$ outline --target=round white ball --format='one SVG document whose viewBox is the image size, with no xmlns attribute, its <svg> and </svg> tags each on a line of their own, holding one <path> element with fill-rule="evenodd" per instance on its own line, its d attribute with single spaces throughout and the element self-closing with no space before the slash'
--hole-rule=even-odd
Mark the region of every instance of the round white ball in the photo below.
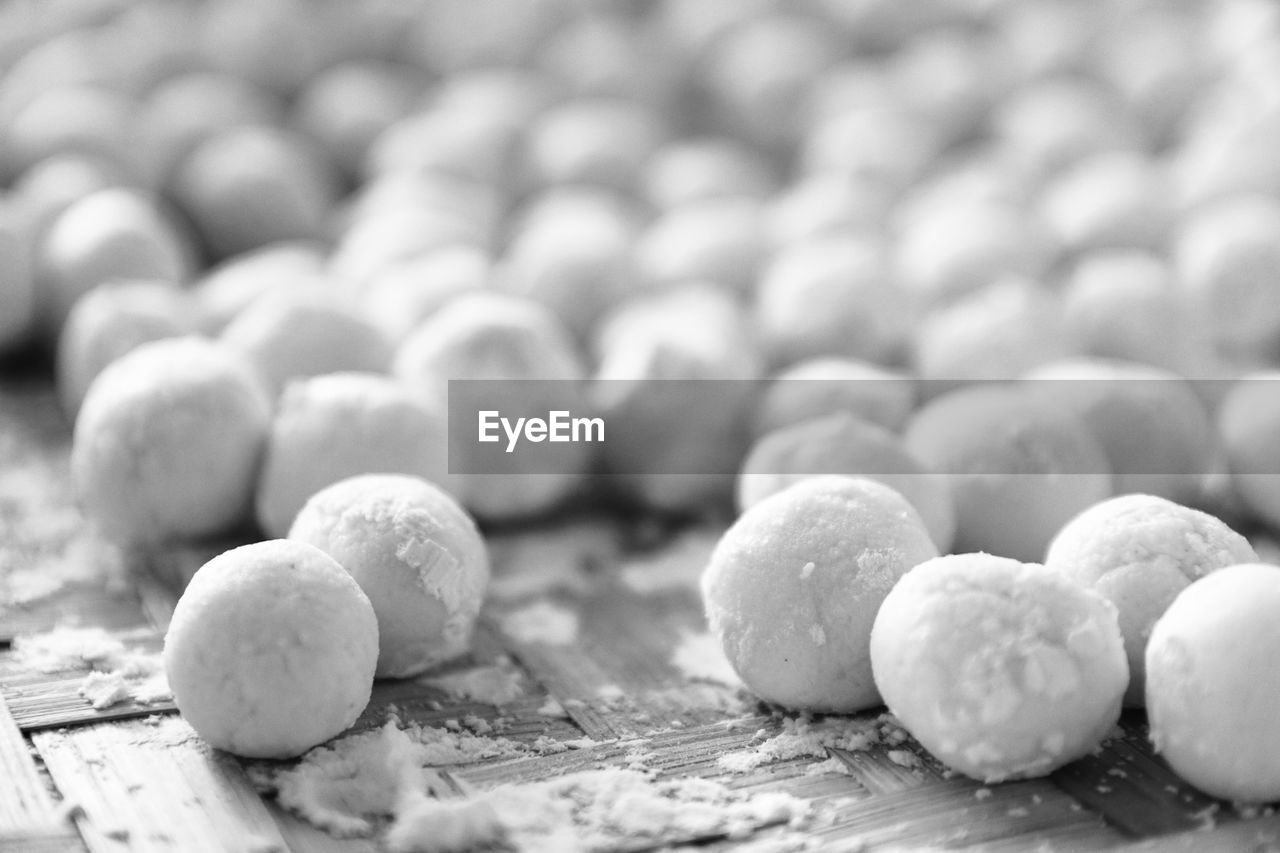
<svg viewBox="0 0 1280 853">
<path fill-rule="evenodd" d="M 378 622 L 368 597 L 338 563 L 313 546 L 301 542 L 273 540 L 232 549 L 209 561 L 196 572 L 175 608 L 165 640 L 163 659 L 168 681 L 183 716 L 210 745 L 250 758 L 290 758 L 350 728 L 369 701 L 378 651 Z"/>
<path fill-rule="evenodd" d="M 1114 608 L 1101 596 L 1045 567 L 982 553 L 948 555 L 920 564 L 907 573 L 883 601 L 871 634 L 870 653 L 875 679 L 888 707 L 931 753 L 958 771 L 985 782 L 1041 776 L 1092 751 L 1118 720 L 1128 670 Z"/>
<path fill-rule="evenodd" d="M 309 499 L 289 531 L 289 538 L 313 544 L 339 562 L 367 594 L 377 615 L 380 639 L 377 669 L 378 677 L 408 677 L 467 652 L 490 575 L 488 552 L 474 522 L 457 502 L 445 492 L 421 478 L 400 475 L 368 474 L 342 480 L 321 490 Z"/>
</svg>

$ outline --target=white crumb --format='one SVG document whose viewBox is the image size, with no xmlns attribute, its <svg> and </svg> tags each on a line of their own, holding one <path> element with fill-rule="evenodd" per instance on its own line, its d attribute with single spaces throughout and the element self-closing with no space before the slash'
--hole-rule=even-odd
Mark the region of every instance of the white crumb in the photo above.
<svg viewBox="0 0 1280 853">
<path fill-rule="evenodd" d="M 90 669 L 77 690 L 97 710 L 103 710 L 120 703 L 131 701 L 146 704 L 172 701 L 172 694 L 167 683 L 160 654 L 132 651 L 119 636 L 114 636 L 100 628 L 82 628 L 62 627 L 46 633 L 22 636 L 14 638 L 12 652 L 14 661 L 26 670 L 48 674 Z"/>
<path fill-rule="evenodd" d="M 803 718 L 786 718 L 783 722 L 783 730 L 750 748 L 727 753 L 719 757 L 717 763 L 721 770 L 733 773 L 745 773 L 766 764 L 803 757 L 828 758 L 828 747 L 857 751 L 865 750 L 881 741 L 875 722 L 852 720 L 829 720 L 817 725 Z"/>
<path fill-rule="evenodd" d="M 511 639 L 524 644 L 539 644 L 553 646 L 569 646 L 577 640 L 579 621 L 577 613 L 566 607 L 543 599 L 533 603 L 507 613 L 501 617 L 501 628 Z"/>
<path fill-rule="evenodd" d="M 481 666 L 455 673 L 420 679 L 422 683 L 435 687 L 457 698 L 495 706 L 507 705 L 524 695 L 520 672 L 506 659 L 494 665 Z"/>
</svg>

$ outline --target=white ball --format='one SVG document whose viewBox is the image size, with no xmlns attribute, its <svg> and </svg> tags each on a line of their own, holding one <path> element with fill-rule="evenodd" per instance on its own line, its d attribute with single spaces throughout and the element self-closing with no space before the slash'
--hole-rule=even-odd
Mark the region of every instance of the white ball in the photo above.
<svg viewBox="0 0 1280 853">
<path fill-rule="evenodd" d="M 872 675 L 869 644 L 872 621 L 891 587 L 913 566 L 938 554 L 916 511 L 899 493 L 881 484 L 861 479 L 832 476 L 804 480 L 745 511 L 719 541 L 700 582 L 708 622 L 731 664 L 750 689 L 765 700 L 795 709 L 852 713 L 881 703 Z"/>
<path fill-rule="evenodd" d="M 1130 671 L 1130 683 L 1125 695 L 1126 705 L 1142 706 L 1145 686 L 1144 655 L 1152 627 L 1183 588 L 1208 573 L 1236 563 L 1257 561 L 1257 555 L 1247 540 L 1216 517 L 1153 495 L 1129 494 L 1105 500 L 1082 512 L 1064 525 L 1050 544 L 1044 564 L 1103 595 L 1116 606 Z"/>
<path fill-rule="evenodd" d="M 332 373 L 291 382 L 281 395 L 268 438 L 256 490 L 255 513 L 259 524 L 269 537 L 283 537 L 307 500 L 323 487 L 352 475 L 377 472 L 417 475 L 438 482 L 448 482 L 447 424 L 444 412 L 427 405 L 390 377 L 357 373 Z"/>
<path fill-rule="evenodd" d="M 1274 710 L 1280 703 L 1280 681 L 1275 664 L 1280 648 L 1280 623 L 1274 616 L 1280 606 L 1280 567 L 1256 563 L 1225 567 L 1197 581 L 1181 593 L 1153 628 L 1146 654 L 1147 682 L 1146 701 L 1154 746 L 1180 776 L 1212 796 L 1242 802 L 1265 802 L 1280 799 L 1280 725 Z"/>
<path fill-rule="evenodd" d="M 946 764 L 984 783 L 1041 776 L 1091 752 L 1118 721 L 1128 670 L 1114 608 L 1103 597 L 1042 566 L 980 553 L 943 556 L 916 566 L 890 591 L 876 617 L 869 646 L 875 681 L 888 707 L 920 743 Z"/>
<path fill-rule="evenodd" d="M 125 542 L 153 542 L 220 533 L 247 517 L 270 417 L 270 403 L 252 368 L 230 350 L 203 339 L 183 336 L 145 343 L 111 364 L 92 383 L 75 422 L 70 471 L 82 506 L 110 537 Z"/>
<path fill-rule="evenodd" d="M 489 578 L 489 560 L 485 545 L 472 519 L 451 496 L 425 480 L 408 476 L 369 474 L 344 479 L 320 490 L 308 500 L 289 531 L 289 538 L 313 544 L 337 560 L 368 595 L 377 616 L 380 642 L 376 675 L 403 679 L 467 652 Z"/>
<path fill-rule="evenodd" d="M 274 540 L 243 546 L 216 556 L 196 572 L 176 606 L 166 637 L 163 657 L 167 677 L 181 714 L 210 745 L 250 758 L 290 758 L 350 728 L 369 701 L 378 653 L 378 623 L 369 599 L 342 566 L 316 548 L 301 542 Z"/>
</svg>

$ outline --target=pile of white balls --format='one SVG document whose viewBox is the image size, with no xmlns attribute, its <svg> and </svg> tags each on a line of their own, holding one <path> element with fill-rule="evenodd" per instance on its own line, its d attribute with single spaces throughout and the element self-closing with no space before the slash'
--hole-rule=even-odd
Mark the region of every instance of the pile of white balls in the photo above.
<svg viewBox="0 0 1280 853">
<path fill-rule="evenodd" d="M 1280 8 L 1268 0 L 654 0 L 425 0 L 347 4 L 338 0 L 103 0 L 0 7 L 0 348 L 54 351 L 59 397 L 74 426 L 72 473 L 86 513 L 114 540 L 142 547 L 242 530 L 316 545 L 330 563 L 295 542 L 233 557 L 316 581 L 314 617 L 350 623 L 352 684 L 370 680 L 369 606 L 384 637 L 376 672 L 398 676 L 460 652 L 484 587 L 474 544 L 395 545 L 403 577 L 366 573 L 338 518 L 370 497 L 354 490 L 316 509 L 327 488 L 375 473 L 431 485 L 440 530 L 547 515 L 592 489 L 655 512 L 743 511 L 707 573 L 708 614 L 744 678 L 762 697 L 796 707 L 844 711 L 886 700 L 928 748 L 966 772 L 989 779 L 1045 772 L 1096 744 L 1124 701 L 1149 706 L 1157 744 L 1189 779 L 1223 796 L 1280 798 L 1280 784 L 1236 787 L 1216 780 L 1280 776 L 1280 726 L 1223 707 L 1256 707 L 1280 688 L 1251 662 L 1280 654 L 1280 638 L 1251 626 L 1280 569 L 1219 570 L 1258 559 L 1241 537 L 1197 508 L 1229 508 L 1242 522 L 1280 525 L 1280 159 Z M 602 451 L 586 444 L 562 470 L 504 476 L 449 472 L 446 390 L 449 379 L 558 379 L 610 429 Z M 211 564 L 184 598 L 174 630 L 211 631 L 214 603 L 275 595 Z M 1211 614 L 1181 602 L 1216 600 L 1248 642 L 1212 640 Z M 412 636 L 397 585 L 414 576 L 430 603 Z M 657 406 L 670 379 L 726 380 L 678 405 Z M 355 688 L 332 699 L 334 728 L 362 704 Z M 185 644 L 173 639 L 174 685 L 184 701 Z M 452 560 L 465 567 L 447 584 L 422 579 Z M 235 734 L 210 739 L 246 753 L 259 751 Z M 263 708 L 253 692 L 217 694 Z M 1226 761 L 1217 777 L 1193 768 Z"/>
</svg>

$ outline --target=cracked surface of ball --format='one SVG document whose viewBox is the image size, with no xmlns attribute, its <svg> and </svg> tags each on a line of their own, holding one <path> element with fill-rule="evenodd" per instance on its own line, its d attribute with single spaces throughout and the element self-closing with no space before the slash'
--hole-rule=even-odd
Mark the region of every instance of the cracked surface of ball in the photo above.
<svg viewBox="0 0 1280 853">
<path fill-rule="evenodd" d="M 164 667 L 177 704 L 183 716 L 211 746 L 251 758 L 286 758 L 296 756 L 351 727 L 369 701 L 379 645 L 377 620 L 368 598 L 338 563 L 313 546 L 294 541 L 271 540 L 232 549 L 209 561 L 196 572 L 177 605 L 165 639 Z"/>
<path fill-rule="evenodd" d="M 982 553 L 948 555 L 918 565 L 904 576 L 884 600 L 871 634 L 870 651 L 875 681 L 888 707 L 924 747 L 949 766 L 984 783 L 1042 776 L 1092 751 L 1117 722 L 1129 673 L 1114 607 L 1101 596 L 1043 566 Z"/>
<path fill-rule="evenodd" d="M 378 677 L 408 677 L 468 651 L 490 572 L 487 549 L 472 519 L 452 497 L 426 480 L 402 475 L 370 474 L 344 479 L 316 493 L 303 507 L 289 532 L 289 538 L 313 544 L 342 564 L 369 597 L 377 614 L 381 640 L 377 669 Z"/>
</svg>

